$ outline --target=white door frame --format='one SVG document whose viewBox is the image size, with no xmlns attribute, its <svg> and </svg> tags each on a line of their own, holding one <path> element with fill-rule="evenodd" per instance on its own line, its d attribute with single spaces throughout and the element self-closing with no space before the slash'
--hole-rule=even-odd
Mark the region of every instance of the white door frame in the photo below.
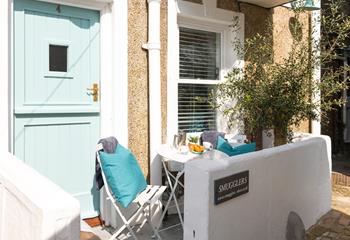
<svg viewBox="0 0 350 240">
<path fill-rule="evenodd" d="M 100 131 L 101 137 L 112 136 L 117 136 L 119 141 L 126 147 L 128 143 L 128 51 L 128 1 L 124 0 L 92 0 L 41 0 L 46 2 L 57 3 L 84 8 L 97 10 L 101 12 L 100 21 L 100 53 L 101 64 L 100 85 L 100 104 L 101 108 L 100 117 Z M 0 2 L 0 53 L 0 89 L 0 150 L 12 152 L 13 114 L 13 59 L 12 55 L 13 29 L 13 0 L 6 0 Z"/>
<path fill-rule="evenodd" d="M 11 94 L 11 90 L 10 86 L 11 80 L 11 51 L 12 41 L 11 32 L 12 20 L 11 22 L 12 11 L 11 0 L 5 0 L 0 3 L 0 52 L 3 54 L 0 54 L 0 115 L 1 117 L 0 122 L 1 126 L 0 131 L 0 150 L 11 151 L 11 117 L 12 113 Z"/>
</svg>

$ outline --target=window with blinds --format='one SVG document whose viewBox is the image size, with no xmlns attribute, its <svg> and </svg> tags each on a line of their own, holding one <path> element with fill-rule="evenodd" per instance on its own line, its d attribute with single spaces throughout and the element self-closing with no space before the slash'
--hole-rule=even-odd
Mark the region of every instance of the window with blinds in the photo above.
<svg viewBox="0 0 350 240">
<path fill-rule="evenodd" d="M 178 85 L 178 129 L 187 132 L 201 132 L 205 130 L 216 130 L 216 111 L 212 108 L 208 102 L 208 98 L 212 91 L 215 85 L 211 84 L 206 84 L 201 80 L 211 80 L 215 81 L 219 79 L 221 51 L 220 41 L 221 37 L 219 33 L 205 31 L 180 27 L 179 56 L 179 72 L 180 82 Z M 192 80 L 191 83 L 184 83 L 189 80 Z M 195 85 L 193 81 L 195 79 Z"/>
<path fill-rule="evenodd" d="M 185 28 L 180 27 L 180 54 L 179 58 L 180 66 L 180 79 L 191 79 L 214 80 L 219 80 L 220 60 L 220 34 L 218 33 Z"/>
<path fill-rule="evenodd" d="M 206 130 L 216 130 L 216 115 L 215 110 L 212 109 L 208 101 L 208 97 L 211 93 L 214 86 L 213 85 L 195 84 L 184 84 L 180 83 L 178 86 L 178 129 L 187 132 L 200 132 Z"/>
</svg>

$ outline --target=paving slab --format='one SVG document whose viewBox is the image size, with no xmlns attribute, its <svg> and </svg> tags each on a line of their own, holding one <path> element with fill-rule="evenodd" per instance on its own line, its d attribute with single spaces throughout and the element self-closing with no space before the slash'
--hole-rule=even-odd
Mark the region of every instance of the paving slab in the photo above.
<svg viewBox="0 0 350 240">
<path fill-rule="evenodd" d="M 91 232 L 87 232 L 81 231 L 80 234 L 80 240 L 101 240 L 101 238 L 100 238 L 95 234 Z"/>
<path fill-rule="evenodd" d="M 162 229 L 166 229 L 164 231 L 160 230 L 160 235 L 163 240 L 183 240 L 183 231 L 178 218 L 177 214 L 172 214 L 167 217 L 163 224 Z M 103 227 L 100 226 L 92 228 L 92 231 L 102 240 L 106 240 L 110 238 L 115 231 L 116 230 L 110 227 Z M 153 231 L 149 225 L 145 224 L 141 229 L 137 230 L 136 234 L 139 240 L 148 240 L 153 239 Z M 128 231 L 126 230 L 115 240 L 129 240 L 133 239 L 129 234 L 128 236 Z M 135 229 L 138 229 L 138 226 L 135 226 Z M 170 227 L 170 226 L 174 226 L 168 229 L 166 228 Z M 85 240 L 91 240 L 87 239 Z M 92 240 L 96 239 L 91 239 Z"/>
<path fill-rule="evenodd" d="M 313 226 L 307 231 L 306 236 L 306 240 L 350 240 L 350 187 L 346 186 L 337 185 L 333 185 L 332 204 L 332 210 L 326 214 Z"/>
</svg>

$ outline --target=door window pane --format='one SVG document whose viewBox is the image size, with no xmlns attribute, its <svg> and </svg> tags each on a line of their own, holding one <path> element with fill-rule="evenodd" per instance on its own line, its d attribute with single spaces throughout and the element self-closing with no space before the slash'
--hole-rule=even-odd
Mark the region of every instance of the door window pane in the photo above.
<svg viewBox="0 0 350 240">
<path fill-rule="evenodd" d="M 66 72 L 67 72 L 67 54 L 68 46 L 53 45 L 49 45 L 49 71 Z"/>
</svg>

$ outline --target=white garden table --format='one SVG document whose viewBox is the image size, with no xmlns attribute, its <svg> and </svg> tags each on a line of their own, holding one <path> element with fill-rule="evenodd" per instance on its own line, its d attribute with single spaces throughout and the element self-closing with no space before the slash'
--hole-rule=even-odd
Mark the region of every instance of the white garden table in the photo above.
<svg viewBox="0 0 350 240">
<path fill-rule="evenodd" d="M 157 228 L 159 228 L 168 209 L 171 201 L 174 200 L 175 206 L 183 229 L 183 220 L 177 199 L 175 195 L 175 191 L 179 185 L 184 189 L 184 186 L 179 180 L 185 171 L 185 165 L 188 161 L 197 160 L 209 159 L 210 160 L 221 159 L 229 156 L 224 153 L 215 149 L 213 150 L 207 151 L 201 154 L 196 154 L 189 151 L 186 153 L 180 153 L 180 151 L 173 147 L 166 144 L 162 144 L 159 148 L 157 152 L 161 157 L 163 166 L 169 185 L 170 191 L 170 195 L 168 199 L 162 214 Z"/>
</svg>

